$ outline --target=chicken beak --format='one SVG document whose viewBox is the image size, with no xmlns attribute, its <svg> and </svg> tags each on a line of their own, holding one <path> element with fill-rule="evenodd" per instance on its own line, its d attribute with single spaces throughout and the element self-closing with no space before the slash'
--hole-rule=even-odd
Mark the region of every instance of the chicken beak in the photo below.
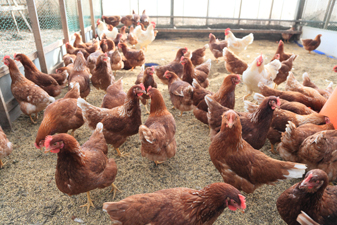
<svg viewBox="0 0 337 225">
<path fill-rule="evenodd" d="M 244 209 L 240 209 L 242 208 L 238 209 L 242 212 L 240 213 L 245 213 Z"/>
<path fill-rule="evenodd" d="M 234 124 L 233 120 L 234 119 L 230 118 L 227 124 L 229 128 L 232 128 Z"/>
<path fill-rule="evenodd" d="M 50 149 L 48 148 L 49 149 L 45 148 L 44 153 L 46 153 L 50 152 Z"/>
</svg>

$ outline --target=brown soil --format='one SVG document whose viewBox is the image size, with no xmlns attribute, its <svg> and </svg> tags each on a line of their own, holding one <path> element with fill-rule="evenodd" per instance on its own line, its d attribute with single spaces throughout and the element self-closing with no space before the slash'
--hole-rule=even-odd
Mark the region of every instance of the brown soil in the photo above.
<svg viewBox="0 0 337 225">
<path fill-rule="evenodd" d="M 13 123 L 14 132 L 6 132 L 9 139 L 14 145 L 13 153 L 3 160 L 6 164 L 0 171 L 0 224 L 73 224 L 72 219 L 79 218 L 87 224 L 111 224 L 109 216 L 101 210 L 104 202 L 113 201 L 109 188 L 92 190 L 91 194 L 95 207 L 90 209 L 88 216 L 85 209 L 78 206 L 86 203 L 86 193 L 70 197 L 60 192 L 56 186 L 54 177 L 57 155 L 53 154 L 45 154 L 33 146 L 37 130 L 44 114 L 40 113 L 39 124 L 33 125 L 30 121 L 29 116 L 21 115 L 19 119 Z M 159 82 L 158 88 L 162 93 L 168 107 L 176 120 L 177 130 L 176 137 L 178 149 L 175 157 L 158 166 L 153 162 L 141 157 L 140 150 L 140 143 L 138 135 L 131 136 L 120 148 L 124 153 L 131 153 L 128 158 L 119 158 L 111 146 L 109 156 L 115 158 L 118 168 L 115 184 L 122 192 L 117 193 L 115 202 L 131 195 L 156 191 L 162 189 L 178 187 L 186 187 L 198 189 L 215 182 L 221 182 L 222 178 L 211 162 L 208 151 L 210 140 L 208 136 L 209 128 L 194 118 L 193 112 L 185 112 L 182 117 L 178 117 L 180 111 L 172 110 L 167 87 Z M 252 194 L 246 194 L 247 211 L 243 214 L 226 209 L 215 224 L 285 224 L 280 217 L 276 208 L 276 200 L 281 193 L 300 179 L 278 182 L 275 186 L 265 185 L 257 190 Z M 285 44 L 285 50 L 299 55 L 295 62 L 293 71 L 297 79 L 301 82 L 303 73 L 308 72 L 311 78 L 319 87 L 324 88 L 329 84 L 324 79 L 337 82 L 336 75 L 331 71 L 337 61 L 322 55 L 314 54 L 309 54 L 295 44 Z M 146 61 L 163 65 L 174 59 L 177 49 L 181 47 L 187 47 L 193 50 L 202 46 L 208 42 L 208 38 L 198 39 L 190 39 L 186 38 L 173 40 L 156 40 L 150 45 L 146 54 Z M 277 47 L 275 41 L 257 40 L 245 51 L 239 56 L 244 60 L 249 63 L 261 52 L 271 59 Z M 212 67 L 210 75 L 210 90 L 217 91 L 223 79 L 228 73 L 225 69 L 223 59 L 216 63 L 211 52 L 207 50 L 207 58 L 212 58 Z M 123 77 L 125 92 L 133 85 L 141 68 L 137 68 L 133 71 L 121 71 L 117 73 L 117 78 Z M 235 110 L 243 112 L 243 103 L 242 98 L 245 94 L 245 87 L 241 84 L 236 87 L 236 103 Z M 104 93 L 93 89 L 86 100 L 93 105 L 100 106 Z M 76 138 L 82 145 L 92 134 L 85 125 L 74 133 Z M 270 144 L 267 140 L 261 151 L 274 158 L 280 159 L 279 155 L 274 155 L 269 152 Z M 143 123 L 148 118 L 142 105 Z M 283 83 L 278 89 L 284 89 Z M 62 95 L 66 92 L 64 88 Z"/>
</svg>

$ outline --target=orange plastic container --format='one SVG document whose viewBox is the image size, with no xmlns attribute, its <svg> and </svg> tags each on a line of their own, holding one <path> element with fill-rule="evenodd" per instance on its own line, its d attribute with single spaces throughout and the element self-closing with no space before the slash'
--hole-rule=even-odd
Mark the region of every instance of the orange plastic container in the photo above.
<svg viewBox="0 0 337 225">
<path fill-rule="evenodd" d="M 327 101 L 324 105 L 320 112 L 321 115 L 328 116 L 330 120 L 330 121 L 334 126 L 335 130 L 337 127 L 337 88 L 335 88 L 333 92 Z"/>
</svg>

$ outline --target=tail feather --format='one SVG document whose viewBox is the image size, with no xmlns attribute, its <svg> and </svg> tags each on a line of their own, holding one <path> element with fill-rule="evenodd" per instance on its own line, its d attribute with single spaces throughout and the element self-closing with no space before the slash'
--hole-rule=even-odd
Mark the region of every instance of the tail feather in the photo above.
<svg viewBox="0 0 337 225">
<path fill-rule="evenodd" d="M 207 50 L 209 48 L 209 44 L 205 44 L 204 46 Z"/>
<path fill-rule="evenodd" d="M 290 169 L 286 170 L 290 173 L 288 175 L 284 175 L 287 179 L 296 178 L 302 178 L 302 177 L 306 170 L 307 166 L 305 164 L 295 163 L 294 167 Z"/>
<path fill-rule="evenodd" d="M 198 83 L 196 79 L 193 79 L 192 85 L 194 89 L 195 87 L 196 89 L 200 88 L 200 84 Z"/>
<path fill-rule="evenodd" d="M 254 99 L 259 103 L 257 104 L 261 104 L 265 98 L 265 96 L 263 96 L 263 95 L 259 93 L 255 93 L 254 95 Z"/>
<path fill-rule="evenodd" d="M 246 46 L 247 45 L 252 44 L 254 40 L 254 36 L 253 33 L 250 33 L 250 34 L 242 38 L 242 39 Z"/>
<path fill-rule="evenodd" d="M 292 72 L 289 72 L 289 74 L 287 78 L 285 89 L 286 91 L 290 91 L 299 90 L 303 89 L 303 86 L 297 81 Z"/>
<path fill-rule="evenodd" d="M 140 125 L 139 128 L 139 138 L 142 142 L 143 140 L 151 144 L 153 143 L 153 139 L 151 130 L 147 127 L 144 125 Z"/>
<path fill-rule="evenodd" d="M 288 142 L 292 141 L 294 137 L 294 132 L 296 128 L 296 126 L 293 122 L 289 121 L 288 120 L 288 124 L 286 124 L 285 132 L 282 135 L 281 141 L 285 143 Z"/>
<path fill-rule="evenodd" d="M 319 225 L 319 223 L 315 222 L 312 218 L 305 213 L 306 212 L 301 211 L 301 212 L 298 216 L 296 220 L 298 222 L 302 225 Z"/>
<path fill-rule="evenodd" d="M 249 112 L 250 113 L 254 113 L 257 109 L 258 111 L 259 106 L 254 104 L 254 103 L 245 100 L 244 103 L 244 107 L 245 111 Z"/>
</svg>

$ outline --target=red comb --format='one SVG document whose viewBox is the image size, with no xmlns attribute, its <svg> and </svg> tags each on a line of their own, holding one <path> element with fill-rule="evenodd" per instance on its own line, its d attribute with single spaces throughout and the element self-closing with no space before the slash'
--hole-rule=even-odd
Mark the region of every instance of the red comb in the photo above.
<svg viewBox="0 0 337 225">
<path fill-rule="evenodd" d="M 17 55 L 16 52 L 15 54 L 14 52 L 14 59 Z"/>
<path fill-rule="evenodd" d="M 184 57 L 183 55 L 180 60 L 181 62 L 184 58 Z"/>
<path fill-rule="evenodd" d="M 246 207 L 245 201 L 245 197 L 243 195 L 239 194 L 238 195 L 241 202 L 241 209 L 245 209 Z"/>
<path fill-rule="evenodd" d="M 55 71 L 57 74 L 58 70 L 58 69 L 56 69 Z"/>
<path fill-rule="evenodd" d="M 69 42 L 66 42 L 66 45 L 70 45 Z"/>
<path fill-rule="evenodd" d="M 45 147 L 48 149 L 50 147 L 50 143 L 53 138 L 52 136 L 48 135 L 45 139 Z"/>
<path fill-rule="evenodd" d="M 241 80 L 241 78 L 238 74 L 237 76 L 238 80 Z"/>
<path fill-rule="evenodd" d="M 98 23 L 99 25 L 100 19 L 97 19 L 96 23 Z"/>
<path fill-rule="evenodd" d="M 151 66 L 152 71 L 156 71 L 155 70 L 154 66 Z"/>
<path fill-rule="evenodd" d="M 281 98 L 277 97 L 277 106 L 281 107 L 280 106 L 281 104 L 280 99 Z"/>
<path fill-rule="evenodd" d="M 147 90 L 148 93 L 149 91 L 149 90 L 153 87 L 149 86 Z"/>
<path fill-rule="evenodd" d="M 281 39 L 279 42 L 279 46 L 283 44 L 283 41 Z"/>
<path fill-rule="evenodd" d="M 107 53 L 105 53 L 105 57 L 107 57 Z"/>
<path fill-rule="evenodd" d="M 7 56 L 4 56 L 3 60 L 7 59 L 8 57 L 10 60 L 10 56 L 9 55 L 5 55 Z"/>
<path fill-rule="evenodd" d="M 142 90 L 145 90 L 145 87 L 143 83 L 141 83 L 139 84 Z"/>
</svg>

